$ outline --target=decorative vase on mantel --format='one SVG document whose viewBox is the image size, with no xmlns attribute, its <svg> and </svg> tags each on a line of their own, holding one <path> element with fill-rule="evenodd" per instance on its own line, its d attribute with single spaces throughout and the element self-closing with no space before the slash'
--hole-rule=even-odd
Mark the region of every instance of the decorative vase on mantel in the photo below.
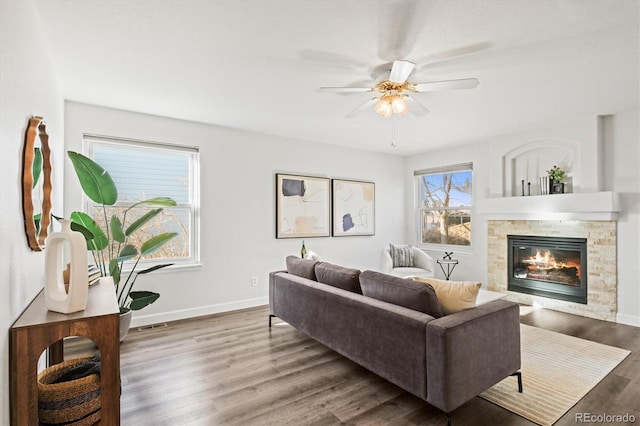
<svg viewBox="0 0 640 426">
<path fill-rule="evenodd" d="M 563 194 L 564 192 L 564 188 L 565 184 L 562 182 L 557 180 L 549 179 L 549 194 Z"/>
<path fill-rule="evenodd" d="M 45 283 L 44 294 L 47 309 L 58 313 L 68 314 L 84 310 L 87 306 L 88 296 L 87 253 L 85 239 L 81 233 L 71 230 L 71 221 L 63 219 L 59 222 L 63 225 L 61 231 L 53 233 L 48 237 L 45 253 Z M 65 289 L 64 269 L 63 264 L 69 264 L 68 289 Z M 69 257 L 68 262 L 63 261 L 65 253 L 65 244 L 68 248 L 67 252 Z"/>
</svg>

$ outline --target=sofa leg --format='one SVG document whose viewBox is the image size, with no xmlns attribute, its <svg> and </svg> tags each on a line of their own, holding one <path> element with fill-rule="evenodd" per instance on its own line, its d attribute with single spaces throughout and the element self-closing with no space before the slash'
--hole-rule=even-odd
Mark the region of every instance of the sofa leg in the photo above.
<svg viewBox="0 0 640 426">
<path fill-rule="evenodd" d="M 518 381 L 518 392 L 521 393 L 523 392 L 522 377 L 522 373 L 520 372 L 516 372 L 510 375 L 512 376 L 516 376 Z"/>
<path fill-rule="evenodd" d="M 269 314 L 269 328 L 273 327 L 272 326 L 272 318 L 275 318 L 276 316 L 272 314 Z"/>
<path fill-rule="evenodd" d="M 449 413 L 446 413 L 446 426 L 451 426 L 451 418 Z"/>
</svg>

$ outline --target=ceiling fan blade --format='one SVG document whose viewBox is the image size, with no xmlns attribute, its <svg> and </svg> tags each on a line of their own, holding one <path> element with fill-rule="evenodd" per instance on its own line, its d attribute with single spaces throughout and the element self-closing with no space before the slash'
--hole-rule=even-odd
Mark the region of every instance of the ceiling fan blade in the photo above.
<svg viewBox="0 0 640 426">
<path fill-rule="evenodd" d="M 352 118 L 371 107 L 373 105 L 380 99 L 378 98 L 372 98 L 349 113 L 345 115 L 345 118 Z"/>
<path fill-rule="evenodd" d="M 401 83 L 405 82 L 416 65 L 412 62 L 401 60 L 394 61 L 390 74 L 389 81 L 396 83 Z"/>
<path fill-rule="evenodd" d="M 473 55 L 491 48 L 493 43 L 486 41 L 475 43 L 431 54 L 416 60 L 416 63 L 425 64 L 418 70 L 415 72 L 419 72 L 433 67 L 437 67 L 437 64 L 453 60 L 461 57 Z"/>
<path fill-rule="evenodd" d="M 374 90 L 369 87 L 321 87 L 317 89 L 318 92 L 341 93 L 358 93 L 371 92 Z"/>
<path fill-rule="evenodd" d="M 415 99 L 407 95 L 404 99 L 409 108 L 409 112 L 417 116 L 421 116 L 426 114 L 430 111 L 419 102 Z"/>
<path fill-rule="evenodd" d="M 471 89 L 476 87 L 479 85 L 479 81 L 475 78 L 466 79 L 448 80 L 414 84 L 414 87 L 417 92 L 427 92 L 444 90 L 465 89 Z"/>
<path fill-rule="evenodd" d="M 375 7 L 377 10 L 378 26 L 378 57 L 383 60 L 388 61 L 406 57 L 412 52 L 418 39 L 420 34 L 426 26 L 425 22 L 430 14 L 428 9 L 432 8 L 431 2 L 427 2 L 423 0 L 385 0 L 375 2 Z"/>
<path fill-rule="evenodd" d="M 299 52 L 299 57 L 306 61 L 318 63 L 322 64 L 323 67 L 329 67 L 338 68 L 346 70 L 357 71 L 366 70 L 367 64 L 361 60 L 345 55 L 330 52 L 308 49 L 304 49 Z"/>
</svg>

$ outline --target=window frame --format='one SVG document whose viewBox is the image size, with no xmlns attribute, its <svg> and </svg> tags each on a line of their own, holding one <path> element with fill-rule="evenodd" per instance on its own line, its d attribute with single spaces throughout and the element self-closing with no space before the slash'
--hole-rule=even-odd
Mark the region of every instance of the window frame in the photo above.
<svg viewBox="0 0 640 426">
<path fill-rule="evenodd" d="M 430 251 L 444 251 L 470 254 L 474 254 L 475 228 L 472 224 L 470 234 L 470 245 L 463 245 L 432 243 L 424 243 L 422 240 L 422 215 L 424 211 L 441 210 L 469 210 L 470 222 L 473 223 L 475 215 L 474 208 L 475 202 L 474 177 L 473 163 L 469 162 L 418 170 L 414 170 L 414 187 L 415 231 L 417 246 Z M 433 208 L 425 208 L 421 206 L 421 182 L 422 176 L 429 175 L 439 175 L 467 171 L 471 172 L 471 204 L 467 206 L 444 207 L 435 209 Z"/>
<path fill-rule="evenodd" d="M 172 258 L 142 259 L 137 266 L 148 267 L 163 263 L 174 263 L 171 267 L 161 270 L 160 272 L 171 269 L 200 266 L 200 156 L 199 147 L 195 146 L 182 145 L 100 135 L 84 133 L 83 138 L 83 148 L 84 154 L 93 159 L 96 144 L 103 146 L 107 145 L 129 147 L 157 151 L 185 153 L 189 155 L 189 193 L 190 203 L 177 203 L 177 208 L 189 209 L 189 218 L 192 224 L 188 241 L 190 256 L 186 258 Z M 96 204 L 83 194 L 83 210 L 91 216 L 91 212 Z M 126 207 L 135 202 L 116 202 L 113 207 Z M 125 262 L 124 271 L 130 270 L 129 262 Z"/>
</svg>

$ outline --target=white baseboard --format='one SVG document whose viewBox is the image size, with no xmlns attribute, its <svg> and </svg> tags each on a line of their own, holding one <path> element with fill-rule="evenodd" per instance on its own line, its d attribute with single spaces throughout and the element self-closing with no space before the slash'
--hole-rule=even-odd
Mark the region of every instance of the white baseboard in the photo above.
<svg viewBox="0 0 640 426">
<path fill-rule="evenodd" d="M 256 298 L 194 308 L 165 312 L 154 314 L 137 316 L 135 312 L 132 321 L 131 327 L 137 327 L 191 318 L 242 309 L 260 306 L 268 304 L 268 296 Z M 640 327 L 640 317 L 636 316 L 618 313 L 616 317 L 616 322 L 622 324 L 638 327 Z"/>
<path fill-rule="evenodd" d="M 629 325 L 637 327 L 640 327 L 640 317 L 631 315 L 618 313 L 616 317 L 616 322 L 622 324 Z"/>
<path fill-rule="evenodd" d="M 237 310 L 242 309 L 260 306 L 268 304 L 268 296 L 231 302 L 187 309 L 171 311 L 154 314 L 137 316 L 135 312 L 132 320 L 131 327 L 137 327 L 173 321 L 192 318 Z"/>
</svg>

